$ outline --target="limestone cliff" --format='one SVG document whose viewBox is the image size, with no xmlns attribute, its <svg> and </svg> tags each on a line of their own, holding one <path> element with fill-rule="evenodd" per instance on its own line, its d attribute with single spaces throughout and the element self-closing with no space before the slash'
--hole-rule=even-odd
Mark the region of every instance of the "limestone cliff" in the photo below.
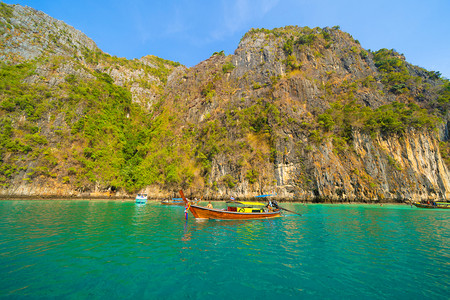
<svg viewBox="0 0 450 300">
<path fill-rule="evenodd" d="M 208 59 L 191 68 L 153 56 L 132 60 L 114 57 L 104 53 L 84 33 L 31 8 L 1 4 L 0 25 L 0 56 L 4 62 L 0 69 L 0 147 L 0 194 L 15 196 L 127 196 L 139 191 L 150 193 L 154 197 L 168 197 L 183 188 L 187 193 L 212 199 L 247 198 L 259 193 L 274 192 L 283 200 L 332 201 L 404 201 L 412 199 L 447 199 L 449 195 L 449 173 L 446 163 L 449 157 L 447 114 L 450 95 L 450 83 L 434 72 L 410 65 L 400 53 L 385 49 L 373 52 L 363 49 L 357 40 L 337 27 L 317 28 L 290 26 L 270 30 L 253 28 L 242 39 L 234 54 L 215 53 Z"/>
<path fill-rule="evenodd" d="M 202 136 L 197 156 L 204 157 L 204 153 L 219 152 L 212 157 L 208 173 L 206 195 L 226 198 L 230 193 L 242 197 L 275 190 L 282 199 L 313 199 L 329 201 L 401 201 L 406 199 L 447 198 L 449 191 L 449 172 L 440 154 L 438 135 L 424 122 L 420 127 L 412 120 L 401 129 L 390 127 L 390 120 L 377 119 L 381 126 L 375 133 L 369 125 L 371 121 L 359 116 L 364 108 L 386 114 L 385 107 L 402 103 L 422 103 L 422 107 L 431 107 L 434 98 L 438 97 L 441 86 L 428 72 L 404 62 L 404 57 L 392 52 L 396 59 L 410 71 L 405 78 L 405 92 L 396 92 L 391 86 L 397 82 L 386 80 L 372 53 L 366 51 L 348 34 L 336 29 L 316 29 L 288 27 L 272 30 L 252 30 L 244 36 L 235 54 L 227 57 L 216 54 L 206 61 L 180 75 L 176 84 L 167 84 L 172 93 L 180 95 L 189 107 L 187 121 L 204 128 L 212 125 L 225 128 L 225 134 L 219 133 L 218 149 L 208 146 L 208 137 Z M 436 127 L 447 133 L 443 121 L 435 121 Z M 341 104 L 355 112 L 347 118 Z M 411 115 L 420 113 L 411 109 L 407 114 Z"/>
</svg>

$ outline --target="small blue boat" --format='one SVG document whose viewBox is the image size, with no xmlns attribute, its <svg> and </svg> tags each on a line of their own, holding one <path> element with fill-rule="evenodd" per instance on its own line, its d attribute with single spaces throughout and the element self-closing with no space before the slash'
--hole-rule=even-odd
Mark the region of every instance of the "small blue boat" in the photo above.
<svg viewBox="0 0 450 300">
<path fill-rule="evenodd" d="M 136 204 L 146 204 L 147 202 L 147 194 L 137 194 L 136 199 Z"/>
</svg>

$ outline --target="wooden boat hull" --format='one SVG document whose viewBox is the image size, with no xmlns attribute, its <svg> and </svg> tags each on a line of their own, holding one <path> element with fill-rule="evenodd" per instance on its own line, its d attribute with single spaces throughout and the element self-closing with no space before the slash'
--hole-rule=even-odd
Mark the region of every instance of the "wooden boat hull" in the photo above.
<svg viewBox="0 0 450 300">
<path fill-rule="evenodd" d="M 422 203 L 413 203 L 413 205 L 419 208 L 436 209 L 450 209 L 450 204 L 440 204 L 434 205 Z"/>
<path fill-rule="evenodd" d="M 209 219 L 232 220 L 239 220 L 258 219 L 275 218 L 281 216 L 281 210 L 276 210 L 272 212 L 253 212 L 249 213 L 228 211 L 224 210 L 212 209 L 195 205 L 190 205 L 189 209 L 195 218 L 202 219 Z"/>
</svg>

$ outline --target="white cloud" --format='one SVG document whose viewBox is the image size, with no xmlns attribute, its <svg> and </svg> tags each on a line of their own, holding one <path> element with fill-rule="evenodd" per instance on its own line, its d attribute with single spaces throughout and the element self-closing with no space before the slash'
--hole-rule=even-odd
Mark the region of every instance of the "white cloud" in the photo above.
<svg viewBox="0 0 450 300">
<path fill-rule="evenodd" d="M 279 2 L 279 0 L 263 0 L 261 6 L 262 11 L 263 15 L 264 15 L 273 9 Z"/>
<path fill-rule="evenodd" d="M 140 42 L 144 44 L 145 43 L 151 38 L 150 32 L 148 30 L 148 24 L 146 24 L 145 17 L 144 19 L 142 8 L 142 2 L 140 1 L 133 1 L 128 3 L 128 5 L 123 8 L 129 11 L 131 21 L 134 25 L 135 31 L 136 29 L 136 34 L 139 39 Z"/>
<path fill-rule="evenodd" d="M 164 33 L 170 35 L 180 33 L 186 31 L 188 28 L 187 24 L 186 26 L 185 18 L 183 14 L 183 9 L 181 8 L 175 7 L 173 10 L 173 15 L 170 20 L 167 20 L 167 27 Z"/>
<path fill-rule="evenodd" d="M 222 39 L 225 37 L 230 36 L 239 31 L 244 30 L 249 30 L 248 26 L 253 22 L 264 17 L 266 15 L 279 3 L 279 0 L 238 0 L 230 1 L 222 0 L 221 4 L 223 13 L 222 15 L 223 23 L 219 28 L 212 32 L 212 37 L 215 39 Z"/>
</svg>

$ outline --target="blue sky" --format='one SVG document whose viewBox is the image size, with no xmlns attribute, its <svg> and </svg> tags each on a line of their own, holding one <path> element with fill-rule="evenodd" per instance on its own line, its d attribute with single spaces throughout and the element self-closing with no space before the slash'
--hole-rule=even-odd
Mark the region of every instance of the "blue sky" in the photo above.
<svg viewBox="0 0 450 300">
<path fill-rule="evenodd" d="M 195 65 L 211 56 L 214 52 L 224 50 L 226 54 L 232 54 L 237 47 L 242 36 L 252 28 L 265 28 L 270 29 L 292 25 L 315 27 L 322 27 L 339 25 L 342 30 L 351 34 L 366 49 L 377 50 L 381 48 L 395 49 L 406 56 L 406 61 L 426 69 L 441 72 L 445 78 L 450 78 L 450 0 L 341 0 L 163 0 L 159 1 L 127 0 L 4 0 L 5 3 L 26 5 L 35 8 L 80 30 L 96 42 L 100 49 L 110 54 L 130 59 L 137 58 L 150 54 L 163 58 L 179 62 L 189 67 Z"/>
</svg>

